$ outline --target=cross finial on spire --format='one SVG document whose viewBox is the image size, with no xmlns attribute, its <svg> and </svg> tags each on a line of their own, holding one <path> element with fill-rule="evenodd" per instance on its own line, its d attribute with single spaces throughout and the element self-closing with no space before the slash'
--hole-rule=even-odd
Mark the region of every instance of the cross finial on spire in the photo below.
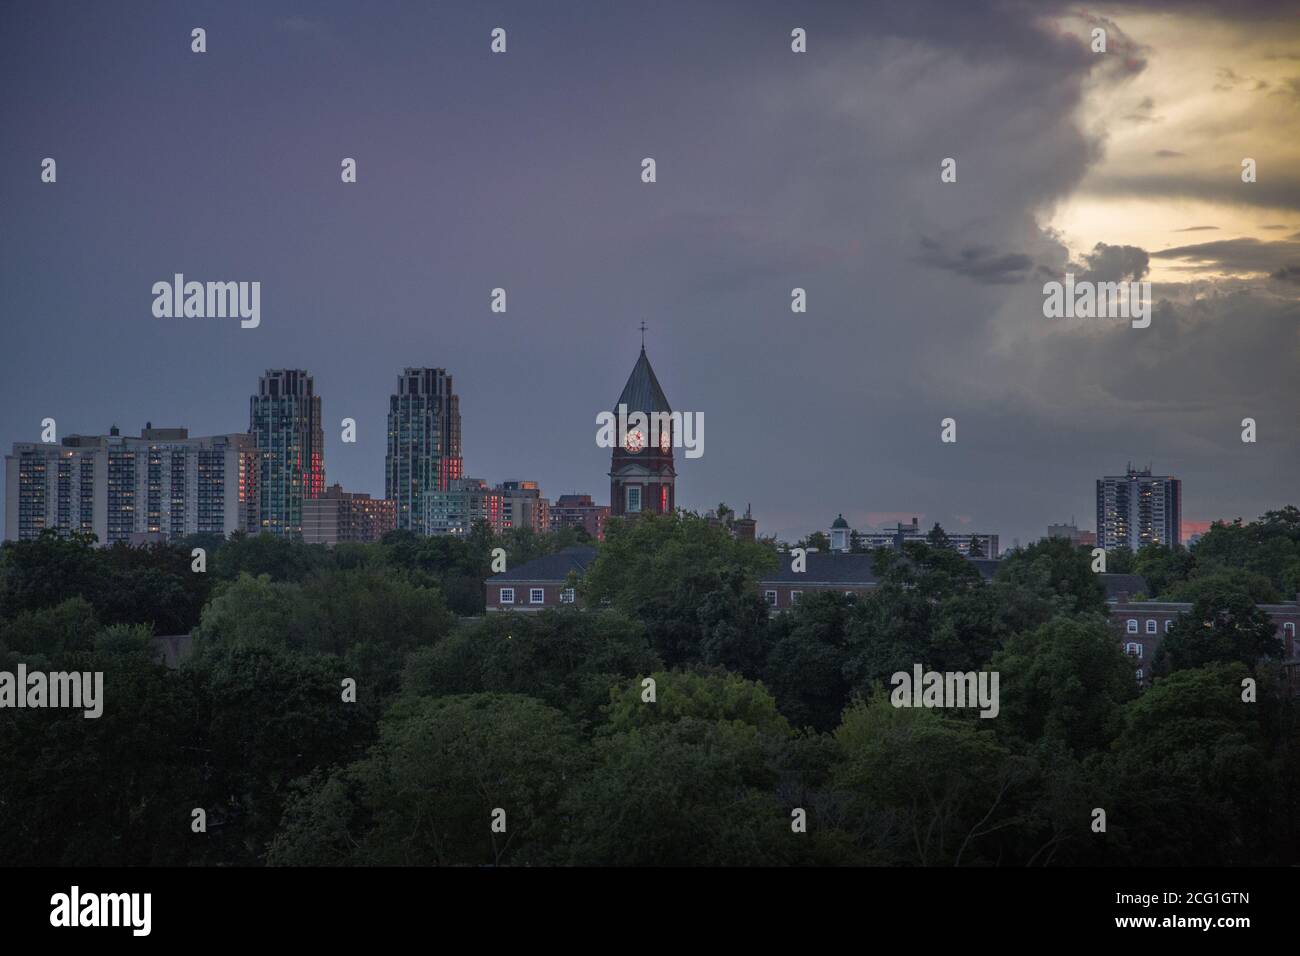
<svg viewBox="0 0 1300 956">
<path fill-rule="evenodd" d="M 645 342 L 645 332 L 647 327 L 643 320 L 640 324 L 640 329 L 642 337 L 642 349 L 644 352 Z"/>
</svg>

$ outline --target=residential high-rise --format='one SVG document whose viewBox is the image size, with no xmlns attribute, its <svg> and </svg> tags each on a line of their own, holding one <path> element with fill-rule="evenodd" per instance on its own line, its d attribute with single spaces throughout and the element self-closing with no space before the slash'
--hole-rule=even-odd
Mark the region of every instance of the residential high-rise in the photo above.
<svg viewBox="0 0 1300 956">
<path fill-rule="evenodd" d="M 502 495 L 502 521 L 503 529 L 514 528 L 529 528 L 538 533 L 546 533 L 549 529 L 549 501 L 541 495 L 537 481 L 505 481 L 497 489 Z"/>
<path fill-rule="evenodd" d="M 313 379 L 305 370 L 293 369 L 268 370 L 259 380 L 258 392 L 250 398 L 250 429 L 258 456 L 256 480 L 258 503 L 259 530 L 273 534 L 299 536 L 302 530 L 302 501 L 322 496 L 325 490 L 324 437 L 320 397 L 315 394 Z"/>
<path fill-rule="evenodd" d="M 255 527 L 255 456 L 250 436 L 241 433 L 191 439 L 185 428 L 154 428 L 150 422 L 138 437 L 122 436 L 115 425 L 105 436 L 70 435 L 58 443 L 16 443 L 6 459 L 6 538 L 13 540 L 32 540 L 44 530 L 92 534 L 103 544 L 147 538 L 165 540 L 197 533 L 226 534 Z"/>
<path fill-rule="evenodd" d="M 620 430 L 626 427 L 626 434 L 617 434 L 611 457 L 611 515 L 625 516 L 648 512 L 671 515 L 675 510 L 674 424 L 669 404 L 649 362 L 643 344 L 639 357 L 613 410 Z M 644 429 L 635 428 L 630 420 L 637 411 L 650 420 Z"/>
<path fill-rule="evenodd" d="M 595 505 L 591 495 L 583 494 L 563 494 L 549 507 L 549 520 L 550 530 L 554 532 L 566 527 L 582 527 L 592 539 L 603 540 L 604 532 L 604 523 L 610 512 L 609 505 Z"/>
<path fill-rule="evenodd" d="M 1153 476 L 1150 467 L 1137 471 L 1130 463 L 1124 476 L 1107 476 L 1096 481 L 1097 545 L 1103 549 L 1126 548 L 1136 552 L 1143 545 L 1152 543 L 1177 547 L 1181 542 L 1181 480 L 1168 476 Z"/>
<path fill-rule="evenodd" d="M 1073 545 L 1092 547 L 1096 545 L 1096 532 L 1078 529 L 1073 518 L 1069 524 L 1048 524 L 1047 538 L 1063 538 L 1069 540 Z"/>
<path fill-rule="evenodd" d="M 303 501 L 303 539 L 305 543 L 333 546 L 341 542 L 377 542 L 386 532 L 396 529 L 396 503 L 387 499 L 374 499 L 367 494 L 344 491 L 339 484 L 329 486 L 321 497 Z"/>
<path fill-rule="evenodd" d="M 487 522 L 495 533 L 499 534 L 514 528 L 529 528 L 541 534 L 549 529 L 549 503 L 541 494 L 536 481 L 509 481 L 493 487 L 480 478 L 452 479 L 449 489 L 427 492 L 423 499 L 423 526 L 430 535 L 446 534 L 463 537 L 469 534 L 479 520 Z"/>
<path fill-rule="evenodd" d="M 453 390 L 452 377 L 441 368 L 405 368 L 399 379 L 398 392 L 390 397 L 385 490 L 385 497 L 397 501 L 397 527 L 423 534 L 436 533 L 425 525 L 424 495 L 428 492 L 447 492 L 452 482 L 463 478 L 463 466 L 459 401 Z"/>
<path fill-rule="evenodd" d="M 448 535 L 466 538 L 478 521 L 486 521 L 494 531 L 502 530 L 503 499 L 499 489 L 490 488 L 485 480 L 473 478 L 454 479 L 446 490 L 426 491 L 421 501 L 423 527 L 428 535 Z"/>
</svg>

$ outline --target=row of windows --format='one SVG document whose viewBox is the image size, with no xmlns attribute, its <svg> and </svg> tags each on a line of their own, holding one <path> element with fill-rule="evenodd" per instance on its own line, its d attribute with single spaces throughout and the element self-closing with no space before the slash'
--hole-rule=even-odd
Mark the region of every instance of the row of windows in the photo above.
<svg viewBox="0 0 1300 956">
<path fill-rule="evenodd" d="M 515 589 L 510 587 L 501 587 L 500 592 L 500 604 L 515 604 Z M 543 604 L 545 600 L 545 593 L 543 588 L 530 588 L 529 593 L 529 604 Z M 575 588 L 564 588 L 560 594 L 560 603 L 571 604 L 575 602 Z"/>
<path fill-rule="evenodd" d="M 1158 634 L 1158 622 L 1154 619 L 1147 619 L 1145 623 L 1145 634 Z M 1126 633 L 1131 634 L 1139 634 L 1139 621 L 1135 619 L 1128 619 L 1126 623 Z M 1294 622 L 1286 622 L 1282 625 L 1284 634 L 1289 637 L 1294 638 L 1296 631 L 1296 626 Z M 1173 619 L 1167 619 L 1164 623 L 1164 630 L 1167 634 L 1171 629 L 1174 623 Z M 775 592 L 768 592 L 768 594 L 774 596 Z M 773 599 L 768 603 L 774 603 Z"/>
<path fill-rule="evenodd" d="M 771 607 L 778 607 L 778 592 L 774 590 L 766 590 L 764 593 L 765 602 Z M 792 590 L 790 593 L 790 604 L 797 604 L 802 594 L 802 590 Z M 852 591 L 844 591 L 845 597 L 852 597 L 856 596 L 856 592 Z"/>
<path fill-rule="evenodd" d="M 1139 623 L 1137 619 L 1128 619 L 1126 625 L 1126 631 L 1130 634 L 1135 634 L 1139 633 Z M 1147 634 L 1158 634 L 1158 622 L 1154 619 L 1147 619 L 1145 630 Z M 1169 619 L 1164 622 L 1164 630 L 1167 634 L 1171 629 L 1173 624 L 1173 619 Z"/>
</svg>

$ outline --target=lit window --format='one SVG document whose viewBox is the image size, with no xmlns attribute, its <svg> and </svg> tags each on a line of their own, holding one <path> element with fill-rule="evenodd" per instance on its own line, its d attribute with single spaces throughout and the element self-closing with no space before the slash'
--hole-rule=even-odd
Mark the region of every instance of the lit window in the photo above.
<svg viewBox="0 0 1300 956">
<path fill-rule="evenodd" d="M 1127 633 L 1134 634 L 1139 633 L 1138 621 L 1135 619 L 1128 619 L 1126 629 Z"/>
<path fill-rule="evenodd" d="M 765 599 L 767 604 L 773 607 L 777 606 L 777 591 L 773 590 L 765 590 Z"/>
<path fill-rule="evenodd" d="M 514 603 L 515 597 L 515 593 L 513 588 L 508 588 L 504 587 L 500 589 L 500 603 L 505 604 L 510 604 Z"/>
<path fill-rule="evenodd" d="M 543 588 L 532 588 L 530 591 L 530 603 L 535 604 L 540 604 L 544 603 L 545 597 Z"/>
<path fill-rule="evenodd" d="M 1146 634 L 1157 634 L 1157 621 L 1154 619 L 1148 619 L 1146 623 Z"/>
</svg>

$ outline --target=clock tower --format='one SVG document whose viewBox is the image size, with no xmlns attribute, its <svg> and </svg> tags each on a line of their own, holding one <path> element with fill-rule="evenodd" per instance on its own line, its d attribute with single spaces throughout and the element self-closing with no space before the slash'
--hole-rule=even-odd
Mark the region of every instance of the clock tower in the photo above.
<svg viewBox="0 0 1300 956">
<path fill-rule="evenodd" d="M 670 514 L 675 511 L 675 470 L 673 448 L 674 440 L 680 441 L 673 431 L 681 425 L 672 421 L 670 407 L 646 355 L 643 339 L 640 355 L 613 410 L 616 420 L 617 443 L 612 452 L 610 476 L 611 482 L 610 515 L 629 516 L 643 513 Z M 645 420 L 634 415 L 640 411 Z"/>
</svg>

